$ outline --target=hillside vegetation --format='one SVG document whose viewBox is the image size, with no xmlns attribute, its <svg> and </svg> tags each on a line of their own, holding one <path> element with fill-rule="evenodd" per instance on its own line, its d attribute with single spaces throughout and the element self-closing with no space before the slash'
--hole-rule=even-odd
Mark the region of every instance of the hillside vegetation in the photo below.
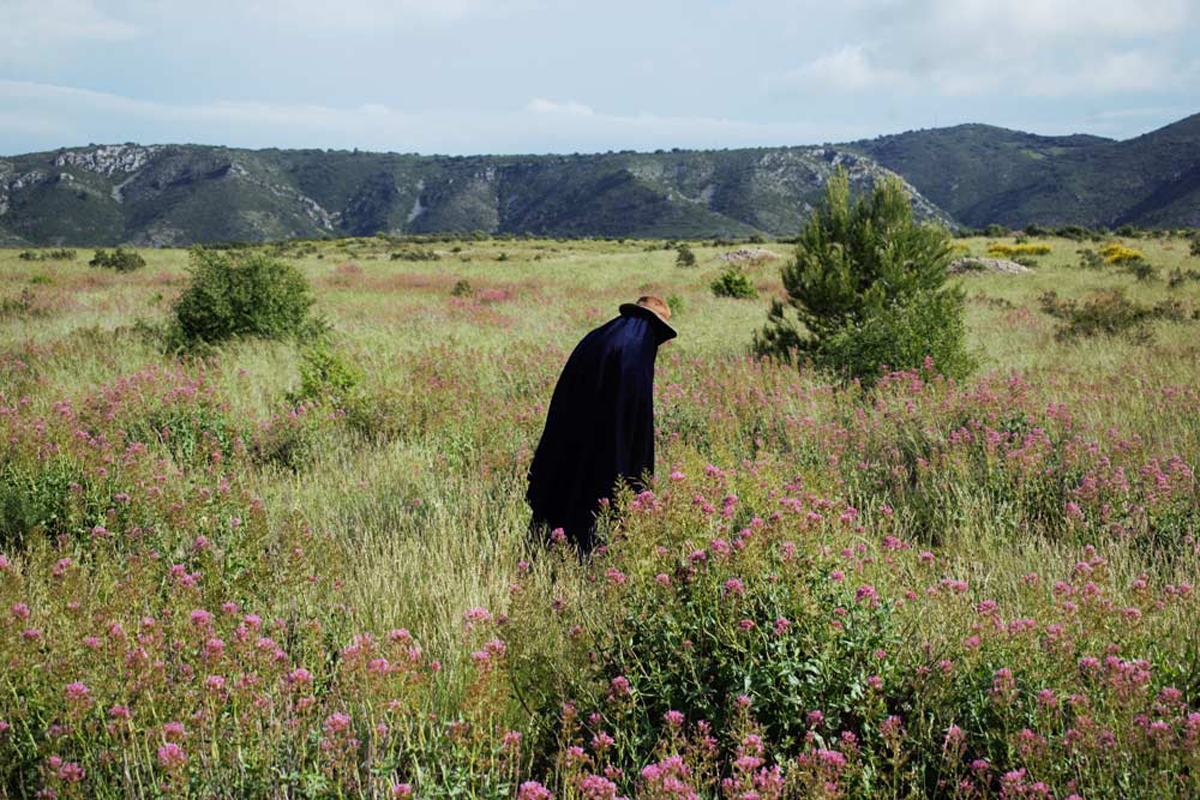
<svg viewBox="0 0 1200 800">
<path fill-rule="evenodd" d="M 995 223 L 1022 228 L 1032 224 L 1054 227 L 1073 224 L 1088 226 L 1194 227 L 1200 224 L 1200 117 L 1199 113 L 1142 136 L 1120 142 L 1089 136 L 1045 137 L 983 125 L 966 125 L 886 136 L 846 145 L 904 176 L 927 197 L 963 225 L 979 228 Z"/>
<path fill-rule="evenodd" d="M 144 248 L 145 267 L 119 273 L 69 251 L 0 252 L 0 797 L 187 797 L 551 800 L 817 798 L 1190 799 L 1200 795 L 1200 655 L 1196 635 L 1200 565 L 1200 248 L 1169 236 L 1087 243 L 1045 237 L 1020 252 L 1034 267 L 1020 275 L 969 268 L 950 280 L 965 295 L 968 346 L 982 365 L 962 381 L 940 377 L 936 363 L 880 376 L 873 389 L 749 354 L 792 250 L 776 243 L 741 252 L 737 264 L 758 298 L 717 297 L 710 287 L 733 263 L 725 249 L 692 240 L 690 267 L 673 242 L 464 239 L 426 242 L 364 237 L 215 254 Z M 564 550 L 529 548 L 524 480 L 557 374 L 578 338 L 643 292 L 669 300 L 680 335 L 659 352 L 656 373 L 657 474 L 651 491 L 620 496 L 601 525 L 609 546 L 586 564 Z M 313 290 L 271 319 L 323 318 L 330 329 L 258 324 L 183 360 L 169 353 L 172 322 L 202 312 L 238 315 L 231 269 L 250 280 L 276 272 Z M 960 239 L 957 254 L 981 257 L 1015 239 Z"/>
<path fill-rule="evenodd" d="M 977 124 L 910 132 L 840 145 L 558 156 L 429 156 L 322 150 L 252 150 L 192 145 L 117 145 L 78 147 L 0 159 L 0 244 L 78 245 L 130 243 L 149 246 L 348 235 L 481 232 L 561 236 L 696 237 L 794 236 L 837 166 L 846 166 L 858 195 L 892 172 L 902 176 L 920 217 L 981 229 L 988 225 L 1182 228 L 1200 225 L 1200 114 L 1134 139 L 1120 142 L 1084 135 L 1048 137 Z"/>
<path fill-rule="evenodd" d="M 323 236 L 445 232 L 526 233 L 557 236 L 688 237 L 795 233 L 834 168 L 845 167 L 859 194 L 890 173 L 866 157 L 827 148 L 786 148 L 708 152 L 615 153 L 596 155 L 497 157 L 447 157 L 312 150 L 247 150 L 189 145 L 141 146 L 133 144 L 67 149 L 0 160 L 0 243 L 173 245 L 226 241 L 260 241 Z M 907 187 L 921 218 L 943 218 L 940 211 Z"/>
</svg>

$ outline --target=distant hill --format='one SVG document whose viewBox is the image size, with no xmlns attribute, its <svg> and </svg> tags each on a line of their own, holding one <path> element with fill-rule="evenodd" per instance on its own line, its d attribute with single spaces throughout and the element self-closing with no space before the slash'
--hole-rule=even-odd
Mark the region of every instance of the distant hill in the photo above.
<svg viewBox="0 0 1200 800">
<path fill-rule="evenodd" d="M 821 195 L 827 178 L 839 164 L 849 170 L 854 190 L 862 192 L 893 171 L 905 178 L 919 216 L 972 227 L 1081 224 L 1091 226 L 1200 227 L 1200 113 L 1135 139 L 1120 142 L 1089 135 L 1042 136 L 977 124 L 910 132 L 831 146 L 553 156 L 486 156 L 452 157 L 318 150 L 250 150 L 198 145 L 104 145 L 0 158 L 0 245 L 97 244 L 184 245 L 199 242 L 352 235 L 479 231 L 564 236 L 693 237 L 795 234 Z"/>
<path fill-rule="evenodd" d="M 1050 226 L 1068 224 L 1095 226 L 1200 227 L 1200 118 L 1198 114 L 1134 139 L 1120 142 L 1087 135 L 1046 137 L 977 124 L 911 132 L 849 143 L 840 147 L 862 154 L 903 175 L 917 189 L 962 224 L 978 228 L 993 222 L 1020 228 L 1032 223 Z"/>
<path fill-rule="evenodd" d="M 471 232 L 654 237 L 744 236 L 752 233 L 787 234 L 796 232 L 821 194 L 827 178 L 839 164 L 847 169 L 858 192 L 890 173 L 863 155 L 818 147 L 555 156 L 446 157 L 317 150 L 247 150 L 207 146 L 126 144 L 67 149 L 0 159 L 0 243 L 181 245 L 203 242 L 385 233 Z M 951 223 L 940 210 L 909 187 L 919 214 Z"/>
</svg>

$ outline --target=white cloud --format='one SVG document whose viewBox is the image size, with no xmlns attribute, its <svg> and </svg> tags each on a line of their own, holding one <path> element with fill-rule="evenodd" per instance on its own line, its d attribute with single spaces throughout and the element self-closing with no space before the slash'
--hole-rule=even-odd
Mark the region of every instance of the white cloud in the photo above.
<svg viewBox="0 0 1200 800">
<path fill-rule="evenodd" d="M 332 30 L 366 30 L 426 24 L 452 23 L 476 16 L 511 13 L 517 7 L 527 4 L 526 0 L 415 0 L 250 0 L 231 3 L 238 11 L 246 13 L 259 20 L 286 27 L 312 29 L 326 33 Z"/>
<path fill-rule="evenodd" d="M 149 102 L 113 94 L 43 84 L 0 80 L 0 105 L 25 121 L 23 139 L 45 131 L 41 147 L 47 149 L 93 142 L 140 141 L 144 143 L 199 142 L 247 147 L 338 147 L 407 152 L 468 154 L 492 152 L 589 152 L 622 149 L 648 150 L 675 147 L 709 148 L 763 145 L 803 145 L 825 140 L 860 137 L 872 132 L 860 124 L 831 127 L 802 122 L 763 123 L 704 116 L 671 116 L 647 113 L 625 115 L 601 113 L 578 101 L 562 103 L 536 98 L 517 110 L 491 112 L 457 109 L 409 112 L 376 103 L 344 107 L 315 104 L 287 104 L 264 102 L 224 102 L 173 104 Z M 0 152 L 11 151 L 4 130 L 0 129 Z"/>
<path fill-rule="evenodd" d="M 990 40 L 1029 37 L 1041 40 L 1057 38 L 1076 39 L 1093 39 L 1097 36 L 1120 39 L 1166 33 L 1176 30 L 1188 21 L 1191 11 L 1187 0 L 1033 0 L 934 0 L 927 18 L 936 27 Z"/>
<path fill-rule="evenodd" d="M 1172 43 L 1186 41 L 1195 26 L 1195 0 L 966 0 L 849 0 L 855 39 L 869 44 L 849 42 L 823 53 L 799 68 L 777 74 L 767 82 L 769 93 L 798 93 L 814 100 L 838 92 L 870 94 L 884 100 L 897 93 L 930 100 L 973 98 L 996 94 L 1033 99 L 1101 96 L 1129 92 L 1193 91 L 1197 73 L 1187 60 L 1186 48 Z"/>
<path fill-rule="evenodd" d="M 886 88 L 899 82 L 903 77 L 894 71 L 878 69 L 874 67 L 865 47 L 859 44 L 847 44 L 834 51 L 823 54 L 802 67 L 782 73 L 769 81 L 769 88 L 774 91 L 796 89 L 820 91 L 848 91 L 855 92 Z"/>
<path fill-rule="evenodd" d="M 1164 58 L 1158 55 L 1139 51 L 1128 51 L 1086 62 L 1075 71 L 1054 75 L 1043 76 L 1031 85 L 1029 93 L 1035 96 L 1062 97 L 1082 95 L 1102 95 L 1129 92 L 1142 92 L 1175 88 L 1181 77 Z"/>
<path fill-rule="evenodd" d="M 541 98 L 533 98 L 526 106 L 527 111 L 540 114 L 563 114 L 575 116 L 592 116 L 595 112 L 590 106 L 573 101 L 559 103 Z"/>
<path fill-rule="evenodd" d="M 93 0 L 1 0 L 0 5 L 0 63 L 12 60 L 17 56 L 30 54 L 51 56 L 64 48 L 83 42 L 128 40 L 138 35 L 138 29 L 129 23 L 114 18 L 101 11 Z"/>
</svg>

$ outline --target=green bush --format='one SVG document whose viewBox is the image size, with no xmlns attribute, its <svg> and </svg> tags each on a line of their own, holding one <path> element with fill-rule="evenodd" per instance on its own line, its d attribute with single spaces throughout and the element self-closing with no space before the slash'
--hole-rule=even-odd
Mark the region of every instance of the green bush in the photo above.
<svg viewBox="0 0 1200 800">
<path fill-rule="evenodd" d="M 1120 289 L 1096 293 L 1081 303 L 1074 300 L 1061 300 L 1055 291 L 1046 292 L 1040 298 L 1042 310 L 1063 322 L 1056 331 L 1056 338 L 1064 342 L 1101 335 L 1126 338 L 1138 344 L 1149 344 L 1154 340 L 1153 322 L 1159 320 L 1179 322 L 1187 318 L 1186 312 L 1177 301 L 1162 301 L 1152 306 L 1145 306 L 1127 298 Z"/>
<path fill-rule="evenodd" d="M 1190 244 L 1190 254 L 1196 257 L 1200 257 L 1200 233 L 1192 237 Z"/>
<path fill-rule="evenodd" d="M 767 574 L 733 576 L 720 569 L 701 569 L 694 579 L 676 575 L 675 590 L 647 586 L 628 593 L 623 614 L 616 619 L 611 648 L 602 648 L 597 670 L 604 679 L 626 677 L 632 690 L 628 696 L 604 701 L 596 708 L 608 729 L 627 733 L 624 768 L 634 768 L 650 759 L 666 712 L 680 713 L 688 720 L 706 720 L 716 731 L 734 730 L 740 709 L 737 696 L 750 698 L 763 735 L 785 754 L 800 751 L 808 734 L 821 732 L 806 712 L 823 709 L 827 731 L 851 730 L 862 736 L 884 717 L 893 675 L 876 676 L 883 667 L 874 653 L 893 650 L 901 637 L 890 605 L 856 598 L 856 588 L 840 586 L 815 572 L 794 576 L 792 581 L 774 581 Z M 834 627 L 816 610 L 834 606 L 845 612 Z M 882 689 L 870 688 L 874 680 L 882 680 Z"/>
<path fill-rule="evenodd" d="M 1143 258 L 1135 258 L 1126 263 L 1125 268 L 1139 281 L 1148 281 L 1157 278 L 1158 272 L 1157 268 Z"/>
<path fill-rule="evenodd" d="M 671 312 L 672 318 L 676 318 L 683 314 L 685 309 L 685 303 L 682 297 L 676 294 L 672 294 L 667 297 L 666 301 Z"/>
<path fill-rule="evenodd" d="M 468 279 L 459 279 L 451 291 L 451 295 L 455 297 L 468 297 L 473 295 L 474 291 Z"/>
<path fill-rule="evenodd" d="M 758 293 L 749 278 L 741 268 L 735 265 L 730 265 L 709 285 L 715 297 L 725 297 L 737 299 L 752 299 L 757 297 Z"/>
<path fill-rule="evenodd" d="M 429 249 L 413 248 L 392 252 L 390 255 L 390 260 L 401 260 L 417 262 L 420 261 L 435 261 L 440 260 L 440 256 L 436 251 Z"/>
<path fill-rule="evenodd" d="M 871 386 L 885 365 L 893 369 L 915 369 L 925 366 L 929 357 L 944 376 L 961 377 L 973 370 L 976 361 L 967 353 L 963 316 L 965 296 L 961 287 L 946 284 L 951 252 L 949 233 L 943 228 L 915 222 L 901 182 L 894 178 L 876 186 L 872 194 L 851 206 L 848 177 L 841 170 L 828 182 L 824 205 L 815 212 L 801 235 L 793 260 L 781 269 L 788 300 L 772 302 L 766 327 L 755 337 L 755 351 L 790 361 L 794 356 Z"/>
<path fill-rule="evenodd" d="M 308 316 L 314 302 L 308 282 L 300 271 L 294 266 L 259 252 L 224 252 L 198 248 L 191 251 L 190 282 L 176 301 L 169 340 L 176 348 L 188 349 L 202 345 L 214 345 L 240 337 L 285 338 L 320 325 Z"/>
<path fill-rule="evenodd" d="M 1075 241 L 1080 242 L 1087 240 L 1096 240 L 1097 234 L 1089 228 L 1077 225 L 1068 225 L 1059 228 L 1055 231 L 1055 235 Z"/>
<path fill-rule="evenodd" d="M 922 291 L 905 306 L 894 305 L 870 316 L 842 327 L 822 341 L 813 355 L 813 363 L 836 366 L 841 373 L 859 378 L 869 386 L 883 369 L 912 369 L 925 367 L 929 358 L 938 373 L 950 376 L 964 376 L 974 369 L 976 361 L 964 348 L 966 329 L 961 312 L 961 302 L 954 295 Z"/>
<path fill-rule="evenodd" d="M 92 267 L 112 269 L 118 272 L 130 272 L 144 267 L 146 263 L 143 257 L 134 251 L 129 251 L 118 247 L 111 253 L 102 249 L 96 250 L 93 258 L 88 265 Z"/>
<path fill-rule="evenodd" d="M 676 266 L 687 267 L 695 266 L 697 262 L 694 254 L 688 244 L 684 243 L 676 248 L 677 254 L 675 262 Z"/>
<path fill-rule="evenodd" d="M 71 249 L 52 249 L 54 250 L 42 251 L 25 250 L 21 252 L 18 257 L 19 259 L 29 261 L 75 260 L 76 256 L 76 251 Z"/>
<path fill-rule="evenodd" d="M 26 318 L 43 316 L 48 313 L 47 309 L 37 303 L 37 298 L 29 288 L 24 288 L 18 297 L 0 297 L 0 321 L 10 318 Z"/>
<path fill-rule="evenodd" d="M 1096 270 L 1101 269 L 1105 266 L 1105 259 L 1097 252 L 1088 248 L 1076 251 L 1080 256 L 1080 266 L 1086 269 Z"/>
<path fill-rule="evenodd" d="M 1179 269 L 1175 269 L 1170 272 L 1168 283 L 1168 288 L 1174 289 L 1191 281 L 1200 281 L 1200 271 L 1190 269 L 1186 270 Z"/>
<path fill-rule="evenodd" d="M 319 337 L 301 348 L 299 365 L 301 384 L 299 391 L 289 394 L 289 400 L 294 405 L 308 401 L 328 401 L 339 408 L 357 397 L 359 384 L 362 378 L 362 371 L 353 363 L 347 360 L 331 345 L 326 337 Z"/>
</svg>

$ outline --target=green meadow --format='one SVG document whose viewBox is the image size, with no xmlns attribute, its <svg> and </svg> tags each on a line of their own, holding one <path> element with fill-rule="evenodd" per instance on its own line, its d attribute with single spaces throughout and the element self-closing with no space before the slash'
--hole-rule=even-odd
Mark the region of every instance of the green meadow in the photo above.
<svg viewBox="0 0 1200 800">
<path fill-rule="evenodd" d="M 935 368 L 886 376 L 873 391 L 750 354 L 790 245 L 689 243 L 697 264 L 678 267 L 673 242 L 547 239 L 406 241 L 377 237 L 263 246 L 307 277 L 328 342 L 243 340 L 184 359 L 163 352 L 161 332 L 190 276 L 187 250 L 139 250 L 147 265 L 127 274 L 89 267 L 90 250 L 47 261 L 0 249 L 0 797 L 731 798 L 1186 798 L 1200 796 L 1200 603 L 1194 590 L 1200 571 L 1200 261 L 1181 235 L 1094 242 L 1031 238 L 1049 247 L 1027 274 L 964 272 L 970 345 L 982 364 L 966 381 L 943 380 Z M 526 541 L 525 474 L 559 370 L 579 338 L 643 293 L 670 300 L 679 337 L 659 350 L 656 378 L 657 470 L 651 492 L 624 491 L 601 521 L 608 547 L 589 561 Z M 715 297 L 709 286 L 741 247 L 756 249 L 740 263 L 760 295 L 751 301 Z M 1141 278 L 1117 264 L 1084 265 L 1080 252 L 1113 241 L 1141 252 L 1156 272 Z M 960 253 L 981 256 L 1000 239 L 956 239 Z M 334 388 L 317 362 L 350 376 Z"/>
</svg>

